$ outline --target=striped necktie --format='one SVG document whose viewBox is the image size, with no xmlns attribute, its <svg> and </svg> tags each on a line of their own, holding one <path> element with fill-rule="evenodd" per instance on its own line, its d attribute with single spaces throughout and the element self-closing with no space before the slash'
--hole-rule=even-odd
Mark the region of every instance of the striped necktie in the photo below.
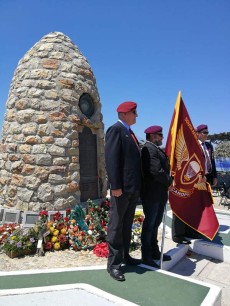
<svg viewBox="0 0 230 306">
<path fill-rule="evenodd" d="M 212 169 L 212 167 L 210 158 L 209 154 L 207 150 L 207 148 L 205 144 L 206 143 L 202 143 L 203 150 L 205 158 L 205 162 L 207 171 L 207 173 L 210 173 Z"/>
</svg>

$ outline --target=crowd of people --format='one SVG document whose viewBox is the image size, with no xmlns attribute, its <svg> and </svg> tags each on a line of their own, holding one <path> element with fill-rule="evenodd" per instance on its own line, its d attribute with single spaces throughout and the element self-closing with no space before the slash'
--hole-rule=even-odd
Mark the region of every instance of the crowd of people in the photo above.
<svg viewBox="0 0 230 306">
<path fill-rule="evenodd" d="M 165 207 L 168 199 L 168 190 L 173 181 L 170 170 L 169 158 L 161 148 L 163 137 L 163 130 L 161 126 L 153 125 L 145 129 L 146 139 L 144 146 L 140 148 L 138 141 L 130 127 L 136 123 L 137 113 L 137 103 L 129 101 L 121 103 L 117 108 L 118 121 L 107 130 L 105 141 L 105 153 L 106 167 L 111 195 L 110 212 L 110 217 L 108 225 L 107 243 L 109 251 L 107 269 L 111 277 L 118 281 L 125 281 L 125 276 L 121 269 L 122 264 L 131 265 L 137 265 L 142 263 L 152 267 L 160 268 L 156 261 L 160 259 L 161 255 L 157 240 L 159 224 L 161 224 Z M 132 258 L 129 254 L 131 235 L 131 230 L 136 207 L 140 198 L 142 202 L 145 218 L 143 223 L 141 239 L 142 244 L 141 249 L 142 258 L 138 259 Z M 216 184 L 216 173 L 215 162 L 211 145 L 207 141 L 208 129 L 207 125 L 203 124 L 197 127 L 197 136 L 201 145 L 205 162 L 205 174 L 207 181 L 214 185 Z M 185 237 L 186 233 L 186 225 L 174 215 L 173 226 L 173 240 L 178 243 L 190 243 Z M 162 254 L 163 261 L 168 261 L 172 258 L 166 254 Z"/>
</svg>

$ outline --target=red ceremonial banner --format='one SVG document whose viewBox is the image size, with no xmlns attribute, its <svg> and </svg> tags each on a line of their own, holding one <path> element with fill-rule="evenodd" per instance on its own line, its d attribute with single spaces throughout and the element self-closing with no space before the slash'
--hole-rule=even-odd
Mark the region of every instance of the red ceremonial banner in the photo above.
<svg viewBox="0 0 230 306">
<path fill-rule="evenodd" d="M 191 121 L 181 96 L 181 93 L 179 92 L 174 111 L 169 131 L 165 150 L 170 160 L 171 170 L 171 174 L 174 178 L 173 183 L 169 190 L 169 200 L 173 213 L 182 221 L 186 224 L 212 241 L 219 228 L 219 224 L 213 207 L 213 200 L 210 185 L 203 181 L 205 165 L 204 157 L 194 129 Z"/>
</svg>

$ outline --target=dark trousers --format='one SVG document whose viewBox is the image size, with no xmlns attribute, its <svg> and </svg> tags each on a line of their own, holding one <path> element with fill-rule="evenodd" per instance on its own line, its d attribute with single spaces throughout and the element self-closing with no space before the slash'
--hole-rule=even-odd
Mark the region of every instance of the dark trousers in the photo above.
<svg viewBox="0 0 230 306">
<path fill-rule="evenodd" d="M 166 193 L 168 192 L 162 193 L 160 197 L 158 195 L 158 199 L 154 200 L 149 198 L 143 199 L 143 209 L 145 216 L 145 218 L 143 224 L 141 237 L 142 247 L 142 258 L 145 259 L 151 259 L 155 254 L 156 256 L 159 254 L 158 239 L 157 241 L 158 231 L 159 225 L 161 224 L 163 216 L 164 210 L 168 197 L 168 193 Z"/>
<path fill-rule="evenodd" d="M 177 238 L 182 239 L 185 237 L 196 238 L 200 238 L 203 236 L 200 234 L 192 228 L 187 225 L 183 222 L 177 217 L 173 214 L 172 223 L 172 239 Z"/>
<path fill-rule="evenodd" d="M 172 239 L 175 238 L 184 238 L 186 235 L 186 231 L 188 227 L 185 223 L 184 223 L 178 218 L 173 214 L 172 223 Z"/>
<path fill-rule="evenodd" d="M 139 191 L 134 193 L 124 193 L 119 197 L 115 197 L 111 196 L 110 209 L 110 217 L 108 225 L 107 239 L 109 252 L 108 259 L 108 268 L 119 269 L 124 257 L 128 256 L 129 252 L 131 237 L 131 231 L 137 202 L 139 198 Z"/>
<path fill-rule="evenodd" d="M 211 185 L 213 185 L 213 175 L 214 174 L 210 173 L 205 175 L 206 177 L 207 182 Z"/>
</svg>

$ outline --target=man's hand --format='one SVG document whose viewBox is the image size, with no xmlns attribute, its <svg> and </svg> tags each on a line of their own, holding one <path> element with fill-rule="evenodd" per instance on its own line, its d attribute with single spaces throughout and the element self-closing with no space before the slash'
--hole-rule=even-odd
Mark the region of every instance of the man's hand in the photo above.
<svg viewBox="0 0 230 306">
<path fill-rule="evenodd" d="M 111 192 L 112 196 L 117 197 L 121 196 L 122 194 L 122 189 L 118 189 L 114 190 L 111 190 Z"/>
<path fill-rule="evenodd" d="M 198 183 L 206 183 L 207 180 L 205 176 L 203 178 L 201 174 L 198 175 L 199 178 Z"/>
</svg>

